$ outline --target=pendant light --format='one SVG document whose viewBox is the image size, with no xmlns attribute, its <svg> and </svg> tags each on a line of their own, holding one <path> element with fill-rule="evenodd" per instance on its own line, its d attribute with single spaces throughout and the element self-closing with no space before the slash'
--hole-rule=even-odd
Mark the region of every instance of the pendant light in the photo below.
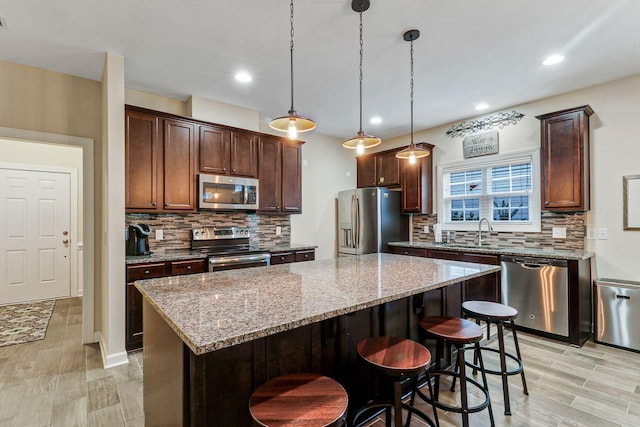
<svg viewBox="0 0 640 427">
<path fill-rule="evenodd" d="M 312 120 L 298 115 L 294 108 L 294 84 L 293 75 L 294 25 L 294 7 L 293 0 L 291 0 L 290 7 L 290 71 L 291 93 L 291 106 L 287 115 L 272 120 L 268 125 L 273 129 L 287 133 L 290 139 L 296 139 L 299 132 L 304 132 L 312 130 L 316 127 L 316 123 Z"/>
<path fill-rule="evenodd" d="M 414 66 L 413 51 L 413 42 L 419 38 L 420 34 L 419 30 L 413 29 L 404 33 L 403 37 L 405 41 L 409 41 L 411 45 L 410 51 L 411 65 L 410 95 L 411 115 L 410 146 L 400 151 L 395 155 L 397 158 L 409 160 L 409 164 L 415 164 L 416 159 L 425 157 L 431 154 L 429 151 L 415 145 L 413 138 L 413 114 L 414 92 L 414 71 L 413 64 Z"/>
<path fill-rule="evenodd" d="M 343 147 L 351 149 L 356 149 L 357 154 L 363 154 L 365 149 L 379 145 L 381 143 L 381 139 L 364 133 L 362 129 L 362 101 L 363 61 L 363 24 L 362 13 L 368 9 L 370 5 L 370 0 L 352 0 L 352 9 L 360 15 L 359 37 L 360 42 L 359 85 L 360 96 L 359 101 L 359 106 L 360 110 L 359 117 L 359 130 L 355 136 L 343 142 Z"/>
</svg>

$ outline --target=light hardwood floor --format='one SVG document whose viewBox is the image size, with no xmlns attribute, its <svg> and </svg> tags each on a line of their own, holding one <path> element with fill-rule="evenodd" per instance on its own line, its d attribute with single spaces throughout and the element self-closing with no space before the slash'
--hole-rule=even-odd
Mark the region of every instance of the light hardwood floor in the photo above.
<svg viewBox="0 0 640 427">
<path fill-rule="evenodd" d="M 0 426 L 144 426 L 142 399 L 142 352 L 129 354 L 129 365 L 103 370 L 98 345 L 81 345 L 81 298 L 57 300 L 45 340 L 0 348 Z M 524 396 L 519 375 L 510 378 L 512 416 L 504 416 L 500 377 L 489 375 L 490 390 L 497 426 L 535 426 L 546 427 L 593 426 L 597 427 L 620 426 L 640 426 L 640 354 L 587 342 L 580 350 L 562 343 L 519 333 L 530 396 Z M 461 425 L 460 415 L 439 411 L 440 424 L 444 427 Z M 470 416 L 472 426 L 484 427 L 489 425 L 487 415 L 484 411 Z M 510 336 L 506 336 L 507 346 L 513 352 Z M 425 425 L 414 418 L 412 425 Z M 371 425 L 382 426 L 384 422 L 376 421 Z M 420 403 L 423 409 L 429 407 Z"/>
</svg>

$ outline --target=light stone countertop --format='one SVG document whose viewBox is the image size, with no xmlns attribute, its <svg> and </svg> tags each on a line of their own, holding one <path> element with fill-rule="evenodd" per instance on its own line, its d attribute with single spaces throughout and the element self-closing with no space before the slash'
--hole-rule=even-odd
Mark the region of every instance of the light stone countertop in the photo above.
<svg viewBox="0 0 640 427">
<path fill-rule="evenodd" d="M 262 267 L 144 280 L 135 282 L 143 296 L 195 354 L 199 355 L 377 305 L 487 274 L 500 271 L 498 266 L 395 255 L 382 253 Z"/>
<path fill-rule="evenodd" d="M 446 250 L 471 253 L 481 253 L 505 255 L 539 257 L 572 260 L 584 260 L 594 257 L 595 253 L 577 250 L 561 250 L 550 248 L 531 248 L 521 247 L 491 246 L 488 245 L 480 247 L 476 246 L 458 245 L 454 243 L 412 242 L 404 241 L 399 242 L 389 242 L 388 246 Z"/>
</svg>

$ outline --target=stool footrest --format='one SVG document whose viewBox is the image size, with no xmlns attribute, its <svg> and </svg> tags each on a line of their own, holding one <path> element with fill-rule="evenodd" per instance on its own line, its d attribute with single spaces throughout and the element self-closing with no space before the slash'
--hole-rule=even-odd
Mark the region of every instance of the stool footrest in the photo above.
<svg viewBox="0 0 640 427">
<path fill-rule="evenodd" d="M 467 377 L 466 379 L 467 383 L 471 384 L 480 390 L 485 395 L 485 399 L 481 404 L 468 408 L 466 412 L 471 413 L 480 412 L 489 406 L 490 402 L 490 398 L 488 393 L 481 384 L 474 380 Z M 449 411 L 458 413 L 462 413 L 463 409 L 460 407 L 453 406 L 442 403 L 425 395 L 418 388 L 417 393 L 425 402 L 434 404 L 438 408 Z M 431 377 L 434 378 L 442 375 L 451 376 L 459 379 L 460 375 L 459 373 L 446 370 L 438 370 L 430 372 Z M 422 383 L 421 387 L 425 385 Z"/>
<path fill-rule="evenodd" d="M 508 370 L 504 373 L 507 375 L 515 375 L 520 374 L 523 370 L 523 366 L 522 361 L 515 356 L 509 353 L 505 352 L 505 356 L 516 362 L 518 366 L 512 370 Z M 490 374 L 499 375 L 504 374 L 500 371 L 488 369 L 485 365 L 485 372 Z M 465 364 L 475 370 L 479 370 L 481 368 L 472 362 L 468 361 L 465 361 Z M 489 351 L 500 354 L 500 350 L 488 347 L 480 347 L 481 350 Z M 464 350 L 467 351 L 476 349 L 473 347 L 465 347 Z"/>
<path fill-rule="evenodd" d="M 357 421 L 365 412 L 376 409 L 385 409 L 389 408 L 392 409 L 395 407 L 393 401 L 377 401 L 366 405 L 358 410 L 354 416 L 352 423 L 354 427 L 357 427 L 358 425 Z M 431 427 L 436 427 L 436 424 L 425 413 L 418 409 L 409 405 L 402 403 L 402 408 L 414 414 L 419 417 Z"/>
</svg>

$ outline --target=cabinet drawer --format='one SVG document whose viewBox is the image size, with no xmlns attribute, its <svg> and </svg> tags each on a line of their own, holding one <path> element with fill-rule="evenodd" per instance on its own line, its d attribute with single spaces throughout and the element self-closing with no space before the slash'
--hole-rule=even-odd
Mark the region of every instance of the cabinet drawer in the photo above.
<svg viewBox="0 0 640 427">
<path fill-rule="evenodd" d="M 433 249 L 429 251 L 429 255 L 428 256 L 432 258 L 450 260 L 458 260 L 459 256 L 458 252 L 453 251 L 433 250 Z"/>
<path fill-rule="evenodd" d="M 273 265 L 278 264 L 291 263 L 296 261 L 294 252 L 279 252 L 277 253 L 271 253 L 271 264 Z"/>
<path fill-rule="evenodd" d="M 315 250 L 307 250 L 303 251 L 297 251 L 295 254 L 295 262 L 308 261 L 314 260 L 315 258 Z"/>
<path fill-rule="evenodd" d="M 403 247 L 393 246 L 389 246 L 390 253 L 394 254 L 405 255 L 411 256 L 426 257 L 426 249 L 419 248 Z"/>
<path fill-rule="evenodd" d="M 500 259 L 499 255 L 480 254 L 462 253 L 458 256 L 460 261 L 477 263 L 493 265 L 500 265 Z"/>
<path fill-rule="evenodd" d="M 141 265 L 127 266 L 127 281 L 129 282 L 137 280 L 155 278 L 161 277 L 165 276 L 165 263 L 158 263 L 156 264 L 145 264 Z"/>
<path fill-rule="evenodd" d="M 171 262 L 170 267 L 170 275 L 180 275 L 196 273 L 200 273 L 205 271 L 205 265 L 204 260 L 200 259 L 196 260 L 192 260 L 178 261 Z"/>
</svg>

